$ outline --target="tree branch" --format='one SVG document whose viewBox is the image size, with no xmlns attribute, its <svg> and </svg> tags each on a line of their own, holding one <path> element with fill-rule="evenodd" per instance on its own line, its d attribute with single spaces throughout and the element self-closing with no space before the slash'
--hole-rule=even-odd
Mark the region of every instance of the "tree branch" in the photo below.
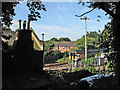
<svg viewBox="0 0 120 90">
<path fill-rule="evenodd" d="M 113 12 L 106 8 L 100 6 L 101 9 L 114 18 L 115 16 L 115 14 Z"/>
<path fill-rule="evenodd" d="M 109 3 L 108 2 L 104 3 L 100 2 L 96 2 L 95 4 L 94 2 L 94 6 L 95 6 L 99 9 L 101 9 L 114 18 L 115 16 L 115 14 L 111 11 L 109 9 L 109 4 L 108 6 Z"/>
<path fill-rule="evenodd" d="M 84 15 L 89 13 L 93 11 L 96 7 L 95 7 L 89 11 L 84 13 L 81 15 L 80 16 L 76 15 L 74 16 L 80 17 L 84 16 Z"/>
</svg>

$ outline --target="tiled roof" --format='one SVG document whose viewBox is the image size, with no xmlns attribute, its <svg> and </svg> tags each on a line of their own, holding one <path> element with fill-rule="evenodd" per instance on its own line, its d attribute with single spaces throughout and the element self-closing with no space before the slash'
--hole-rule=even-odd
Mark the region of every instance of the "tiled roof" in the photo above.
<svg viewBox="0 0 120 90">
<path fill-rule="evenodd" d="M 100 49 L 88 49 L 87 52 L 92 52 L 105 51 L 106 49 L 107 48 L 102 48 Z M 86 52 L 83 50 L 73 50 L 75 51 L 71 51 L 74 52 Z"/>
<path fill-rule="evenodd" d="M 75 41 L 66 41 L 62 42 L 55 42 L 55 47 L 59 47 L 57 46 L 63 47 L 67 46 L 68 47 L 74 47 Z"/>
</svg>

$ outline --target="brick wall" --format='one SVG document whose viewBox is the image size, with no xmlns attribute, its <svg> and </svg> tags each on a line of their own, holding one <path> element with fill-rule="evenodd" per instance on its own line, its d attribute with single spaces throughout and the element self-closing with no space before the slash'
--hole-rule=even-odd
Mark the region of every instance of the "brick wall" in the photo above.
<svg viewBox="0 0 120 90">
<path fill-rule="evenodd" d="M 74 48 L 72 47 L 53 47 L 53 51 L 57 50 L 58 51 L 65 52 L 66 51 L 70 51 L 71 48 Z"/>
</svg>

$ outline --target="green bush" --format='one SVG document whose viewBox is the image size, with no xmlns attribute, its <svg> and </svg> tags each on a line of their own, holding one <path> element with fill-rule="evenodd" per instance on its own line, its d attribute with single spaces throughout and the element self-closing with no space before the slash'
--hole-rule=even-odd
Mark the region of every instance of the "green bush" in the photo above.
<svg viewBox="0 0 120 90">
<path fill-rule="evenodd" d="M 63 57 L 66 58 L 64 57 L 69 57 L 69 51 L 65 51 L 64 53 L 63 51 Z"/>
<path fill-rule="evenodd" d="M 106 66 L 107 66 L 106 71 L 106 73 L 114 73 L 114 69 L 115 63 L 113 61 L 109 61 Z"/>
<path fill-rule="evenodd" d="M 65 62 L 64 58 L 57 60 L 58 63 Z"/>
<path fill-rule="evenodd" d="M 62 62 L 66 62 L 71 63 L 73 61 L 68 59 L 70 58 L 62 58 L 58 60 L 55 62 L 61 63 Z"/>
<path fill-rule="evenodd" d="M 86 65 L 92 65 L 92 57 L 88 58 L 86 62 L 85 59 L 81 59 L 81 64 L 83 68 L 85 64 Z"/>
<path fill-rule="evenodd" d="M 73 72 L 80 71 L 81 69 L 79 67 L 75 69 L 74 68 Z"/>
<path fill-rule="evenodd" d="M 87 70 L 92 73 L 97 73 L 97 70 L 94 68 L 96 67 L 90 66 L 86 67 L 83 69 Z"/>
<path fill-rule="evenodd" d="M 87 65 L 91 65 L 92 63 L 92 57 L 91 57 L 87 59 L 86 63 Z"/>
<path fill-rule="evenodd" d="M 84 67 L 85 63 L 85 59 L 81 59 L 81 66 Z"/>
</svg>

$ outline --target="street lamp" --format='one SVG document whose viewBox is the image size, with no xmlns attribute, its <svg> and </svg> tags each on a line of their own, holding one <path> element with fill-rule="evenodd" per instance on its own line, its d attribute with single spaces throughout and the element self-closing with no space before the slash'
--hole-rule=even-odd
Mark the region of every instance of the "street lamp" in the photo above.
<svg viewBox="0 0 120 90">
<path fill-rule="evenodd" d="M 87 59 L 87 22 L 86 21 L 90 19 L 86 17 L 83 18 L 79 18 L 82 20 L 85 20 L 85 62 Z"/>
<path fill-rule="evenodd" d="M 44 65 L 44 35 L 46 34 L 42 33 L 42 38 L 43 50 L 43 67 Z"/>
</svg>

